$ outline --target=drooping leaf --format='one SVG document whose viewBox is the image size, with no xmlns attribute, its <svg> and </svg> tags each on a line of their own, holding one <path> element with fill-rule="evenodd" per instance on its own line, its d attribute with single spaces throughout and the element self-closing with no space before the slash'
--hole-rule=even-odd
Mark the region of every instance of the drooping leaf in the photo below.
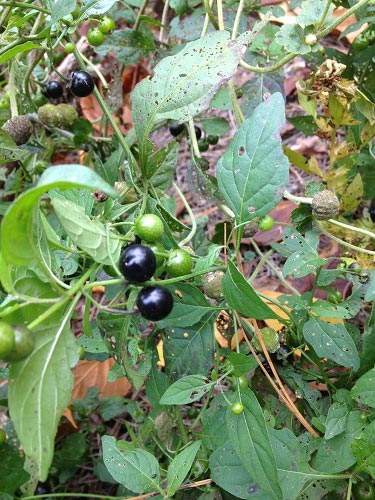
<svg viewBox="0 0 375 500">
<path fill-rule="evenodd" d="M 285 122 L 284 101 L 280 93 L 275 93 L 257 107 L 251 117 L 243 122 L 230 143 L 224 154 L 220 159 L 216 168 L 219 189 L 226 202 L 233 211 L 238 224 L 250 221 L 256 217 L 268 214 L 277 204 L 281 198 L 284 188 L 288 179 L 288 161 L 283 152 L 281 144 L 280 131 Z"/>
<path fill-rule="evenodd" d="M 26 455 L 34 460 L 38 467 L 39 477 L 42 482 L 47 478 L 53 455 L 55 434 L 62 413 L 69 403 L 73 384 L 73 376 L 71 370 L 78 360 L 78 356 L 73 335 L 70 328 L 70 319 L 74 308 L 70 307 L 63 315 L 57 313 L 35 329 L 36 339 L 36 347 L 28 358 L 11 364 L 9 386 L 9 409 L 17 434 L 21 441 Z"/>
<path fill-rule="evenodd" d="M 167 477 L 167 494 L 172 497 L 180 486 L 188 474 L 202 442 L 198 440 L 191 444 L 177 455 L 170 464 L 168 468 Z"/>
<path fill-rule="evenodd" d="M 207 379 L 201 375 L 191 375 L 179 379 L 170 386 L 163 395 L 160 400 L 160 404 L 165 405 L 182 405 L 191 403 L 201 398 L 212 387 L 213 383 L 207 381 Z"/>
<path fill-rule="evenodd" d="M 104 463 L 110 473 L 115 480 L 130 490 L 136 493 L 144 493 L 159 489 L 160 474 L 158 461 L 151 453 L 139 448 L 132 451 L 127 451 L 121 452 L 117 446 L 115 438 L 111 436 L 106 435 L 102 437 L 103 457 Z"/>
<path fill-rule="evenodd" d="M 241 463 L 259 487 L 273 499 L 278 500 L 282 498 L 282 494 L 277 474 L 276 460 L 272 449 L 267 427 L 262 410 L 253 392 L 249 389 L 245 389 L 241 394 L 242 402 L 245 410 L 240 414 L 236 416 L 228 407 L 226 417 L 229 440 L 233 447 L 235 452 L 240 459 Z"/>
<path fill-rule="evenodd" d="M 175 55 L 164 58 L 154 69 L 154 75 L 152 79 L 145 79 L 137 85 L 133 93 L 132 104 L 133 117 L 137 134 L 140 139 L 148 137 L 156 121 L 163 119 L 171 119 L 186 122 L 208 107 L 211 99 L 221 84 L 233 75 L 244 52 L 250 33 L 246 33 L 233 42 L 228 31 L 215 31 L 197 40 L 187 43 L 183 49 Z"/>
<path fill-rule="evenodd" d="M 89 254 L 96 262 L 109 265 L 113 262 L 117 264 L 119 260 L 122 244 L 122 242 L 116 234 L 96 218 L 92 219 L 85 214 L 84 208 L 70 201 L 57 198 L 52 200 L 52 202 L 56 215 L 70 239 L 80 248 Z"/>
<path fill-rule="evenodd" d="M 319 318 L 313 317 L 308 320 L 303 326 L 303 334 L 305 339 L 314 349 L 318 356 L 325 357 L 334 361 L 339 365 L 358 370 L 360 362 L 358 352 L 353 340 L 344 325 L 336 323 L 336 324 L 327 323 Z"/>
<path fill-rule="evenodd" d="M 243 275 L 239 272 L 233 263 L 229 260 L 227 270 L 222 280 L 222 288 L 224 296 L 229 306 L 246 316 L 250 318 L 261 319 L 277 319 L 278 317 L 274 311 L 262 301 L 253 288 L 246 280 Z"/>
<path fill-rule="evenodd" d="M 53 188 L 68 189 L 73 187 L 98 189 L 111 196 L 117 197 L 117 192 L 105 182 L 93 171 L 86 167 L 79 165 L 72 164 L 70 165 L 60 165 L 47 168 L 43 173 L 37 185 L 23 193 L 11 206 L 2 220 L 2 228 L 0 240 L 2 257 L 8 265 L 12 264 L 26 266 L 34 260 L 33 241 L 33 232 L 32 228 L 35 212 L 40 197 L 46 192 Z"/>
</svg>

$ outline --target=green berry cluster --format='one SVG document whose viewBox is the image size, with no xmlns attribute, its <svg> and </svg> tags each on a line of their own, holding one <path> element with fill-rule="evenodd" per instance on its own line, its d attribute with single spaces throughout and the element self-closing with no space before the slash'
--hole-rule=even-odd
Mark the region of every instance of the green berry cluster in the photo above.
<svg viewBox="0 0 375 500">
<path fill-rule="evenodd" d="M 2 321 L 0 321 L 0 359 L 6 362 L 14 362 L 22 360 L 28 357 L 33 352 L 35 345 L 35 336 L 33 332 L 23 325 L 17 324 L 12 325 Z"/>
</svg>

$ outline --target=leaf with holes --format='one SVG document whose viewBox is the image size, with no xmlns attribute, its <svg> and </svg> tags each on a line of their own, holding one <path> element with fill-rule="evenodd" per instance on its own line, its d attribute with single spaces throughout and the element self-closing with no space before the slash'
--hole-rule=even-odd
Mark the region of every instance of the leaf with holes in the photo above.
<svg viewBox="0 0 375 500">
<path fill-rule="evenodd" d="M 182 405 L 191 403 L 201 398 L 213 386 L 214 382 L 207 382 L 207 378 L 200 375 L 191 375 L 179 379 L 170 386 L 163 395 L 160 400 L 160 404 L 165 405 Z"/>
<path fill-rule="evenodd" d="M 245 50 L 251 34 L 246 32 L 235 40 L 230 40 L 230 33 L 226 31 L 215 31 L 199 39 L 188 43 L 175 55 L 166 57 L 155 66 L 153 79 L 145 79 L 136 86 L 132 96 L 132 112 L 137 134 L 141 140 L 148 137 L 155 123 L 163 119 L 171 119 L 185 122 L 207 109 L 212 98 L 222 83 L 233 75 Z"/>
<path fill-rule="evenodd" d="M 317 355 L 323 358 L 327 358 L 334 361 L 339 365 L 349 368 L 353 368 L 355 371 L 359 369 L 360 362 L 358 352 L 353 340 L 344 325 L 340 324 L 331 324 L 315 317 L 308 320 L 303 327 L 303 334 L 305 339 L 314 349 Z"/>
<path fill-rule="evenodd" d="M 115 438 L 111 436 L 106 435 L 102 437 L 103 457 L 104 463 L 113 478 L 128 489 L 136 493 L 144 493 L 160 489 L 159 483 L 160 479 L 160 474 L 158 461 L 151 453 L 139 448 L 132 451 L 121 452 L 117 446 Z"/>
<path fill-rule="evenodd" d="M 371 408 L 375 408 L 375 368 L 372 368 L 358 379 L 355 384 L 351 390 L 351 395 L 359 404 L 364 405 L 370 406 Z"/>
<path fill-rule="evenodd" d="M 279 202 L 288 179 L 288 161 L 282 150 L 280 131 L 285 122 L 284 101 L 280 93 L 275 93 L 266 101 L 257 106 L 251 117 L 243 122 L 233 138 L 224 154 L 220 159 L 216 168 L 219 189 L 226 202 L 234 212 L 237 224 L 251 221 L 256 217 L 268 214 Z"/>
</svg>

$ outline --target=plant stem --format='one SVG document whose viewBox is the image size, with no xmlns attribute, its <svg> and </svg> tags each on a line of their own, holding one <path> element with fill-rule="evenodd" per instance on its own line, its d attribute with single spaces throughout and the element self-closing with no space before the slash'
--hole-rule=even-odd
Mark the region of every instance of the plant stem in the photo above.
<svg viewBox="0 0 375 500">
<path fill-rule="evenodd" d="M 178 406 L 175 407 L 175 412 L 178 429 L 179 429 L 183 445 L 186 445 L 188 442 L 188 436 L 187 431 L 183 422 L 181 411 L 181 408 Z"/>
<path fill-rule="evenodd" d="M 10 106 L 11 110 L 11 116 L 13 117 L 18 116 L 18 109 L 16 96 L 16 92 L 17 86 L 16 88 L 15 73 L 15 69 L 16 59 L 13 59 L 13 60 L 10 66 L 9 77 L 9 83 L 8 87 L 9 91 Z"/>
<path fill-rule="evenodd" d="M 213 2 L 209 2 L 208 0 L 204 0 L 204 7 L 206 12 L 206 16 L 208 16 L 208 20 L 209 19 L 216 30 L 219 30 L 219 25 L 215 17 L 212 7 Z"/>
<path fill-rule="evenodd" d="M 207 10 L 206 9 L 206 13 L 205 18 L 200 37 L 202 37 L 206 35 L 207 31 L 209 25 L 210 17 Z M 211 11 L 212 13 L 212 7 L 214 0 L 208 0 L 208 4 L 209 8 Z M 214 21 L 217 25 L 216 19 L 214 17 Z M 206 8 L 206 3 L 204 3 L 204 4 Z M 218 24 L 217 27 L 216 29 L 218 29 Z"/>
<path fill-rule="evenodd" d="M 197 228 L 197 223 L 193 212 L 184 195 L 178 186 L 175 182 L 173 182 L 173 186 L 175 190 L 176 190 L 182 201 L 186 209 L 191 220 L 192 227 L 189 233 L 179 244 L 180 248 L 181 247 L 187 244 L 194 236 L 196 232 Z"/>
<path fill-rule="evenodd" d="M 107 91 L 108 88 L 108 84 L 105 79 L 103 75 L 96 65 L 92 63 L 89 59 L 88 60 L 82 52 L 81 51 L 81 56 L 83 60 L 87 65 L 87 66 L 91 67 L 96 74 L 100 80 L 103 86 Z"/>
<path fill-rule="evenodd" d="M 231 37 L 232 40 L 235 40 L 237 36 L 239 26 L 242 12 L 244 7 L 244 0 L 240 0 L 237 8 L 236 15 L 233 25 Z"/>
<path fill-rule="evenodd" d="M 29 4 L 22 2 L 0 2 L 0 6 L 11 7 L 18 7 L 24 9 L 28 9 L 35 10 L 39 11 L 48 15 L 50 14 L 50 11 L 37 5 L 33 4 Z"/>
<path fill-rule="evenodd" d="M 136 31 L 140 25 L 141 19 L 140 19 L 144 12 L 147 6 L 148 0 L 143 0 L 138 12 L 137 17 L 135 23 L 133 27 L 133 30 Z"/>
<path fill-rule="evenodd" d="M 359 0 L 357 3 L 350 8 L 341 16 L 337 18 L 325 29 L 321 31 L 316 35 L 318 39 L 322 38 L 331 33 L 331 31 L 344 21 L 359 9 L 368 4 L 369 4 L 371 0 Z"/>
<path fill-rule="evenodd" d="M 283 196 L 288 199 L 296 203 L 312 204 L 312 198 L 296 196 L 292 194 L 285 190 L 283 193 Z"/>
<path fill-rule="evenodd" d="M 328 219 L 330 220 L 326 221 L 332 224 L 349 230 L 355 232 L 368 236 L 372 239 L 375 239 L 375 234 L 372 232 L 368 230 L 347 224 L 333 219 Z"/>
<path fill-rule="evenodd" d="M 325 8 L 320 19 L 317 24 L 316 27 L 317 30 L 322 26 L 324 25 L 326 18 L 328 14 L 331 3 L 331 0 L 327 0 L 326 3 Z"/>
<path fill-rule="evenodd" d="M 71 497 L 75 497 L 96 498 L 106 500 L 123 500 L 123 497 L 115 496 L 103 495 L 88 493 L 69 493 L 63 492 L 65 493 L 55 493 L 51 494 L 51 493 L 39 495 L 24 497 L 22 497 L 22 500 L 32 500 L 46 498 Z"/>
<path fill-rule="evenodd" d="M 223 31 L 224 29 L 225 31 L 224 21 L 223 8 L 223 4 L 222 0 L 216 0 L 217 5 L 218 17 L 219 30 Z"/>
<path fill-rule="evenodd" d="M 201 158 L 201 155 L 199 150 L 198 143 L 195 131 L 194 122 L 192 118 L 188 123 L 189 134 L 192 148 L 193 148 L 194 154 L 196 157 Z"/>
<path fill-rule="evenodd" d="M 159 42 L 163 42 L 164 33 L 166 24 L 167 24 L 168 16 L 169 4 L 169 0 L 165 0 L 162 14 L 161 23 L 162 25 L 160 29 L 159 36 Z"/>
<path fill-rule="evenodd" d="M 233 111 L 235 119 L 237 126 L 240 126 L 244 121 L 244 116 L 238 102 L 237 97 L 235 90 L 233 79 L 230 79 L 228 83 L 228 87 L 230 95 Z"/>
<path fill-rule="evenodd" d="M 288 282 L 287 281 L 282 274 L 276 267 L 272 262 L 268 261 L 267 263 L 268 265 L 274 272 L 283 285 L 287 288 L 294 294 L 299 296 L 301 295 L 299 291 L 295 288 Z M 258 255 L 262 258 L 263 258 L 263 254 L 261 251 L 253 238 L 250 238 L 250 241 L 254 249 Z"/>
<path fill-rule="evenodd" d="M 268 259 L 274 252 L 273 248 L 272 250 L 271 248 L 267 253 L 262 256 L 258 264 L 250 277 L 247 281 L 251 284 L 259 273 L 268 260 Z"/>
<path fill-rule="evenodd" d="M 328 231 L 321 226 L 323 225 L 318 224 L 319 230 L 324 234 L 333 240 L 337 242 L 343 246 L 354 250 L 358 252 L 367 254 L 371 255 L 375 255 L 375 251 L 364 249 L 355 245 L 348 243 L 345 241 L 333 235 Z"/>
</svg>

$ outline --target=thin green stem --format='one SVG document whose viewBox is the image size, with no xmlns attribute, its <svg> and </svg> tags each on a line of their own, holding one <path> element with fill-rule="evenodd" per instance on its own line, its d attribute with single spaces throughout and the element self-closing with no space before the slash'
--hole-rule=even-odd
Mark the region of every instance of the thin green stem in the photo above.
<svg viewBox="0 0 375 500">
<path fill-rule="evenodd" d="M 189 233 L 179 244 L 180 248 L 181 247 L 187 244 L 194 236 L 196 232 L 197 228 L 197 223 L 193 212 L 183 193 L 175 182 L 173 182 L 173 186 L 176 191 L 181 199 L 186 209 L 191 220 L 192 227 Z"/>
<path fill-rule="evenodd" d="M 40 324 L 65 305 L 70 299 L 72 297 L 77 293 L 78 293 L 92 273 L 99 265 L 95 264 L 89 268 L 89 269 L 73 287 L 61 298 L 61 300 L 53 305 L 47 310 L 39 316 L 32 322 L 27 326 L 31 329 L 34 328 Z"/>
<path fill-rule="evenodd" d="M 224 20 L 223 9 L 223 4 L 222 0 L 216 0 L 217 6 L 218 16 L 218 20 L 219 30 L 223 31 L 224 30 L 225 30 Z"/>
<path fill-rule="evenodd" d="M 328 219 L 330 220 L 326 221 L 332 224 L 343 228 L 348 230 L 362 234 L 367 236 L 371 238 L 371 239 L 375 239 L 375 234 L 372 232 L 368 230 L 347 224 L 333 219 Z"/>
<path fill-rule="evenodd" d="M 288 199 L 296 203 L 300 203 L 311 204 L 312 200 L 312 198 L 296 196 L 292 194 L 285 190 L 283 193 L 283 196 Z"/>
<path fill-rule="evenodd" d="M 51 493 L 26 497 L 22 497 L 22 500 L 33 500 L 47 498 L 71 497 L 75 497 L 96 498 L 106 500 L 123 500 L 123 497 L 115 496 L 103 495 L 88 493 L 69 493 L 63 492 L 65 493 L 55 493 L 51 494 Z"/>
<path fill-rule="evenodd" d="M 255 66 L 250 65 L 243 60 L 241 58 L 241 60 L 239 64 L 246 70 L 258 73 L 268 73 L 273 72 L 279 69 L 292 60 L 296 57 L 297 57 L 297 54 L 288 54 L 281 59 L 277 62 L 270 66 L 263 67 Z"/>
<path fill-rule="evenodd" d="M 212 7 L 213 2 L 209 2 L 209 0 L 204 0 L 204 7 L 206 12 L 206 16 L 208 16 L 208 20 L 209 19 L 216 30 L 219 30 L 219 25 L 215 17 Z"/>
<path fill-rule="evenodd" d="M 29 4 L 22 2 L 0 2 L 0 6 L 11 7 L 18 7 L 22 9 L 29 9 L 39 11 L 44 13 L 48 15 L 51 14 L 49 10 L 34 4 Z"/>
<path fill-rule="evenodd" d="M 250 277 L 247 281 L 251 284 L 255 279 L 257 275 L 258 275 L 260 271 L 266 263 L 268 259 L 274 252 L 273 248 L 272 250 L 271 248 L 269 251 L 262 256 L 258 264 Z"/>
<path fill-rule="evenodd" d="M 102 287 L 116 285 L 120 285 L 125 283 L 124 278 L 115 278 L 110 280 L 96 281 L 85 284 L 83 288 L 86 290 L 99 286 L 104 286 Z"/>
<path fill-rule="evenodd" d="M 170 284 L 177 283 L 181 281 L 185 281 L 194 278 L 194 277 L 203 275 L 209 272 L 213 272 L 217 270 L 223 270 L 223 267 L 218 267 L 216 268 L 210 268 L 191 273 L 187 275 L 181 276 L 176 278 L 172 278 L 164 280 L 158 281 L 149 280 L 142 283 L 144 286 L 149 285 L 153 285 L 157 283 L 161 285 L 165 285 Z M 218 309 L 219 310 L 224 308 L 222 307 L 217 307 L 214 309 Z"/>
<path fill-rule="evenodd" d="M 30 35 L 35 35 L 41 23 L 44 18 L 44 13 L 40 12 L 39 13 L 30 32 Z"/>
<path fill-rule="evenodd" d="M 271 261 L 268 261 L 267 263 L 269 267 L 273 270 L 277 277 L 286 288 L 290 290 L 293 294 L 300 296 L 301 295 L 299 291 L 295 288 L 286 280 L 282 274 Z M 262 258 L 263 254 L 253 238 L 250 238 L 251 245 L 252 245 L 256 253 Z"/>
<path fill-rule="evenodd" d="M 165 0 L 163 8 L 162 16 L 161 21 L 161 26 L 159 34 L 159 42 L 163 42 L 165 27 L 167 25 L 168 17 L 169 4 L 169 0 Z"/>
<path fill-rule="evenodd" d="M 17 88 L 15 78 L 15 69 L 16 59 L 13 59 L 13 60 L 10 66 L 9 77 L 9 83 L 8 87 L 9 91 L 10 106 L 11 110 L 11 116 L 13 117 L 18 116 L 18 109 L 16 95 L 16 90 Z"/>
<path fill-rule="evenodd" d="M 233 111 L 237 126 L 239 127 L 244 121 L 244 116 L 240 107 L 235 90 L 233 79 L 230 79 L 228 83 L 228 87 L 232 105 Z"/>
<path fill-rule="evenodd" d="M 359 9 L 370 3 L 370 0 L 359 0 L 357 3 L 350 8 L 341 16 L 337 18 L 325 29 L 321 31 L 317 34 L 317 38 L 320 39 L 326 36 L 339 25 L 358 10 Z"/>
<path fill-rule="evenodd" d="M 183 422 L 181 411 L 181 409 L 179 406 L 175 406 L 175 411 L 177 426 L 180 432 L 181 438 L 184 446 L 188 443 L 188 436 L 187 431 Z"/>
<path fill-rule="evenodd" d="M 320 19 L 317 24 L 316 27 L 317 30 L 321 28 L 320 27 L 324 25 L 327 15 L 328 15 L 331 3 L 331 0 L 327 0 L 326 3 L 325 7 Z"/>
<path fill-rule="evenodd" d="M 87 58 L 85 56 L 82 52 L 81 55 L 81 56 L 83 60 L 87 65 L 87 66 L 91 67 L 100 80 L 103 86 L 103 88 L 108 89 L 108 84 L 105 79 L 103 75 L 96 65 L 94 64 Z"/>
<path fill-rule="evenodd" d="M 45 50 L 41 50 L 37 55 L 34 60 L 29 66 L 25 76 L 24 83 L 24 91 L 31 101 L 30 89 L 29 86 L 30 82 L 30 78 L 34 69 L 42 58 L 45 53 Z M 36 110 L 36 106 L 34 104 L 35 108 Z"/>
<path fill-rule="evenodd" d="M 200 36 L 201 38 L 206 35 L 208 29 L 210 18 L 209 14 L 208 16 L 208 12 L 206 9 L 206 13 L 204 23 L 202 29 L 201 35 Z M 212 11 L 212 6 L 214 2 L 214 0 L 208 0 L 208 4 L 211 11 Z M 215 23 L 216 23 L 216 19 L 214 18 L 215 19 Z"/>
<path fill-rule="evenodd" d="M 148 0 L 143 0 L 138 12 L 137 16 L 133 29 L 135 31 L 137 30 L 139 26 L 141 21 L 141 17 L 143 14 L 147 6 Z"/>
<path fill-rule="evenodd" d="M 189 133 L 191 143 L 192 149 L 193 147 L 194 155 L 199 158 L 201 157 L 201 156 L 198 145 L 198 143 L 195 131 L 194 122 L 191 118 L 188 123 Z"/>
<path fill-rule="evenodd" d="M 240 24 L 241 16 L 244 6 L 244 0 L 240 0 L 237 8 L 236 15 L 233 25 L 231 37 L 232 40 L 235 40 L 237 36 L 238 30 Z"/>
<path fill-rule="evenodd" d="M 11 9 L 10 7 L 6 7 L 2 12 L 0 18 L 0 26 L 3 26 L 7 17 L 9 13 L 10 11 L 11 13 Z"/>
<path fill-rule="evenodd" d="M 333 235 L 319 224 L 318 226 L 320 231 L 327 236 L 333 240 L 337 242 L 343 246 L 354 250 L 358 252 L 363 253 L 370 255 L 375 255 L 375 251 L 364 249 L 355 245 L 348 243 L 345 241 Z"/>
</svg>

